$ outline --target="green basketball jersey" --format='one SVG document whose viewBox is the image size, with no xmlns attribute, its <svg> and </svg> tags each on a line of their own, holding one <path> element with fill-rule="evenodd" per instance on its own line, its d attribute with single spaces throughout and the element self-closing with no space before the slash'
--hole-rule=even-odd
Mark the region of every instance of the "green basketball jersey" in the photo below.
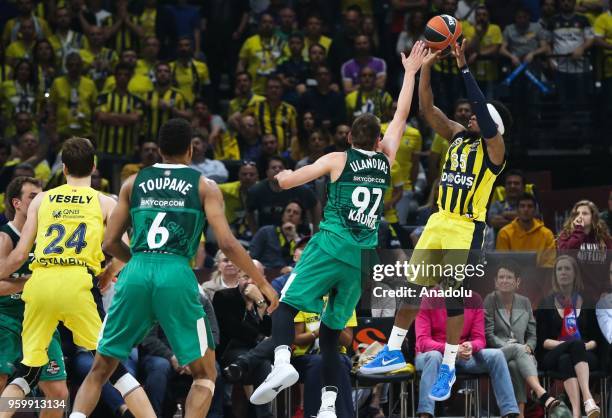
<svg viewBox="0 0 612 418">
<path fill-rule="evenodd" d="M 0 296 L 0 313 L 14 318 L 22 320 L 24 309 L 24 303 L 21 299 L 21 292 L 6 296 Z M 0 227 L 0 232 L 6 233 L 10 238 L 14 248 L 17 244 L 20 238 L 20 233 L 10 222 Z M 33 257 L 33 250 L 30 254 L 29 260 L 24 263 L 18 270 L 11 275 L 11 277 L 16 278 L 32 274 L 29 268 L 29 264 Z"/>
<path fill-rule="evenodd" d="M 133 253 L 143 252 L 169 253 L 183 256 L 191 259 L 197 250 L 204 224 L 205 216 L 199 194 L 199 183 L 201 174 L 197 171 L 184 165 L 170 164 L 157 164 L 141 170 L 134 181 L 130 204 L 133 232 L 131 240 L 131 249 Z"/>
<path fill-rule="evenodd" d="M 383 197 L 390 182 L 390 164 L 386 155 L 379 152 L 361 150 L 350 148 L 347 152 L 347 161 L 342 173 L 336 181 L 328 183 L 328 198 L 324 213 L 324 219 L 320 225 L 320 229 L 336 235 L 347 244 L 362 248 L 376 248 L 378 241 L 378 228 L 383 212 Z"/>
</svg>

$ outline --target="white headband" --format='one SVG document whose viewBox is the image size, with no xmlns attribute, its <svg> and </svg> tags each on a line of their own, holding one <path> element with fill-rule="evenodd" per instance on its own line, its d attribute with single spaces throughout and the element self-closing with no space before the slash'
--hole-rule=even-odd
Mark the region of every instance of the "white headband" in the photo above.
<svg viewBox="0 0 612 418">
<path fill-rule="evenodd" d="M 504 135 L 505 129 L 501 116 L 493 105 L 489 103 L 487 103 L 487 107 L 490 115 L 494 122 L 497 126 L 497 129 L 500 134 L 500 135 Z"/>
</svg>

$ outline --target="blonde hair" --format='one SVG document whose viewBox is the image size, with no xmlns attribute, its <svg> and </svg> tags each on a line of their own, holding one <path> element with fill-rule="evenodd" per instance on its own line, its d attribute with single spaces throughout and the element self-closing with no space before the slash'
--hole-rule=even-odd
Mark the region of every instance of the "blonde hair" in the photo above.
<svg viewBox="0 0 612 418">
<path fill-rule="evenodd" d="M 222 278 L 222 274 L 220 270 L 219 269 L 219 264 L 220 266 L 221 259 L 224 255 L 224 253 L 220 250 L 218 250 L 214 257 L 214 270 L 211 275 L 211 281 L 216 280 L 221 280 Z"/>
<path fill-rule="evenodd" d="M 570 262 L 574 271 L 574 278 L 573 291 L 580 292 L 584 288 L 580 270 L 577 261 L 572 257 L 568 255 L 561 255 L 556 259 L 553 267 L 552 280 L 552 289 L 554 293 L 558 293 L 562 291 L 561 290 L 558 283 L 556 269 L 560 261 L 566 260 Z"/>
<path fill-rule="evenodd" d="M 591 201 L 585 199 L 577 202 L 573 207 L 563 226 L 560 237 L 565 237 L 570 236 L 574 228 L 573 223 L 578 215 L 578 208 L 582 206 L 587 206 L 591 213 L 592 218 L 591 225 L 591 229 L 594 234 L 597 241 L 606 247 L 606 240 L 610 238 L 609 232 L 607 226 L 604 221 L 600 219 L 598 207 Z"/>
</svg>

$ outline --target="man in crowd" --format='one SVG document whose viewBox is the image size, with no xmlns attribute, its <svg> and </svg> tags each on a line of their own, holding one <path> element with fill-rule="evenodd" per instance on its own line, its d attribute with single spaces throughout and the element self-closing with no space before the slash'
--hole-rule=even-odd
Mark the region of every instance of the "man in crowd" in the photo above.
<svg viewBox="0 0 612 418">
<path fill-rule="evenodd" d="M 195 99 L 204 95 L 205 89 L 210 83 L 209 71 L 208 67 L 205 63 L 194 58 L 193 48 L 191 39 L 187 37 L 179 38 L 177 49 L 177 60 L 170 63 L 170 68 L 172 76 L 172 81 L 183 95 L 189 105 L 192 105 Z"/>
<path fill-rule="evenodd" d="M 193 151 L 191 164 L 190 167 L 198 171 L 205 177 L 218 183 L 224 183 L 228 179 L 229 174 L 226 168 L 221 161 L 216 160 L 212 160 L 206 157 L 209 145 L 207 134 L 195 134 L 192 138 L 192 147 Z"/>
<path fill-rule="evenodd" d="M 156 141 L 151 140 L 147 140 L 140 145 L 139 160 L 141 162 L 135 163 L 131 163 L 124 165 L 121 171 L 121 182 L 125 181 L 130 176 L 139 172 L 143 168 L 151 166 L 160 161 L 159 148 Z"/>
<path fill-rule="evenodd" d="M 311 87 L 301 96 L 298 108 L 301 113 L 308 111 L 313 111 L 320 122 L 322 127 L 330 130 L 346 120 L 338 110 L 344 106 L 342 95 L 336 91 L 331 89 L 332 77 L 330 68 L 326 65 L 322 63 L 315 71 L 316 86 Z"/>
<path fill-rule="evenodd" d="M 299 201 L 307 212 L 309 220 L 312 223 L 315 233 L 318 229 L 318 225 L 321 218 L 321 206 L 313 192 L 307 186 L 300 186 L 292 189 L 284 190 L 280 188 L 277 181 L 274 176 L 286 168 L 283 158 L 278 157 L 273 157 L 269 159 L 268 168 L 266 172 L 267 178 L 261 181 L 249 189 L 247 200 L 247 219 L 250 228 L 254 235 L 258 228 L 265 225 L 280 225 L 282 213 L 288 203 L 295 200 Z M 257 212 L 257 221 L 254 213 Z"/>
<path fill-rule="evenodd" d="M 252 88 L 252 77 L 250 73 L 245 71 L 236 73 L 235 80 L 235 97 L 230 100 L 229 106 L 228 117 L 230 117 L 239 112 L 243 112 L 248 108 L 255 105 L 257 103 L 265 100 L 265 97 L 253 93 Z"/>
<path fill-rule="evenodd" d="M 241 48 L 236 72 L 248 71 L 253 80 L 253 92 L 262 95 L 266 90 L 266 78 L 273 74 L 276 69 L 277 63 L 282 54 L 282 42 L 274 33 L 275 26 L 274 19 L 269 13 L 263 13 L 260 18 L 258 33 L 248 38 Z"/>
<path fill-rule="evenodd" d="M 538 265 L 545 267 L 552 267 L 555 259 L 555 250 L 556 244 L 554 236 L 551 230 L 546 227 L 543 222 L 535 217 L 537 209 L 537 202 L 533 195 L 525 193 L 518 198 L 517 216 L 512 222 L 500 229 L 497 237 L 496 246 L 496 250 L 509 251 L 537 251 L 538 255 Z"/>
<path fill-rule="evenodd" d="M 246 203 L 248 191 L 259 179 L 257 168 L 252 161 L 244 161 L 240 167 L 238 173 L 238 181 L 225 183 L 218 186 L 225 200 L 225 215 L 234 235 L 240 238 L 250 238 L 250 231 L 247 224 L 246 217 Z"/>
<path fill-rule="evenodd" d="M 364 35 L 358 35 L 354 41 L 355 54 L 353 58 L 345 62 L 342 66 L 341 72 L 343 87 L 346 95 L 358 89 L 361 83 L 361 72 L 366 67 L 371 68 L 375 74 L 375 85 L 379 88 L 384 89 L 387 76 L 387 68 L 386 63 L 383 59 L 371 56 L 371 42 L 368 36 Z"/>
</svg>

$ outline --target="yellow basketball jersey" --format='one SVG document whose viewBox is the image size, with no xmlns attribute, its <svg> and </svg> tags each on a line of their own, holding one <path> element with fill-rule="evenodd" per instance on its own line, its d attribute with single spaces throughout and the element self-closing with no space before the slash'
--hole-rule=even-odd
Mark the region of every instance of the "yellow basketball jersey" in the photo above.
<svg viewBox="0 0 612 418">
<path fill-rule="evenodd" d="M 38 211 L 38 225 L 35 254 L 35 259 L 30 265 L 31 271 L 40 268 L 70 265 L 83 266 L 90 270 L 94 275 L 98 275 L 102 269 L 101 264 L 104 259 L 102 251 L 102 245 L 104 230 L 104 219 L 97 191 L 89 187 L 79 187 L 66 184 L 47 191 Z"/>
<path fill-rule="evenodd" d="M 505 161 L 500 165 L 493 164 L 488 157 L 485 139 L 471 135 L 467 131 L 463 131 L 454 136 L 448 149 L 440 181 L 438 201 L 439 210 L 461 215 L 473 220 L 486 222 L 486 208 L 495 180 L 505 165 Z"/>
</svg>

